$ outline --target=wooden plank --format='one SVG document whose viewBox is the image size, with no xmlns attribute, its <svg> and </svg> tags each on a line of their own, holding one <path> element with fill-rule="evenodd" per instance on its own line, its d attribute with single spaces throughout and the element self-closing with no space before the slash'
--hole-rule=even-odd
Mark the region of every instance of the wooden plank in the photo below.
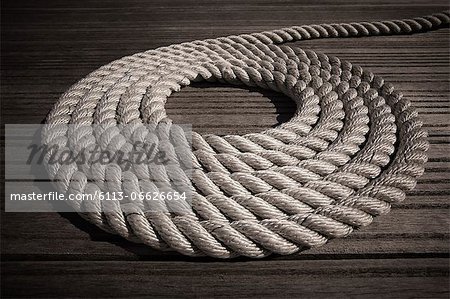
<svg viewBox="0 0 450 299">
<path fill-rule="evenodd" d="M 448 288 L 448 269 L 446 259 L 386 259 L 376 260 L 354 260 L 268 261 L 263 265 L 258 261 L 251 261 L 230 263 L 214 262 L 207 263 L 139 261 L 131 262 L 6 262 L 2 268 L 3 273 L 9 274 L 1 277 L 6 286 L 4 296 L 22 296 L 47 297 L 48 293 L 42 290 L 52 290 L 51 297 L 89 297 L 93 296 L 110 297 L 166 297 L 169 289 L 172 297 L 216 297 L 225 298 L 234 297 L 285 298 L 296 297 L 317 298 L 362 296 L 369 297 L 420 297 L 445 298 Z"/>
</svg>

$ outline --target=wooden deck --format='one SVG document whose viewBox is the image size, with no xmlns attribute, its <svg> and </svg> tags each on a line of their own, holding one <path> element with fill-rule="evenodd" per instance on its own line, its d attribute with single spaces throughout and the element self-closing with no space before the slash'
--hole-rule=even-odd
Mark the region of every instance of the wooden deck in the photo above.
<svg viewBox="0 0 450 299">
<path fill-rule="evenodd" d="M 239 259 L 231 261 L 184 257 L 174 253 L 160 253 L 103 232 L 80 219 L 77 214 L 39 213 L 4 213 L 2 208 L 1 221 L 2 297 L 129 297 L 144 296 L 167 297 L 340 297 L 353 296 L 449 298 L 449 244 L 450 150 L 449 53 L 449 28 L 410 36 L 318 40 L 299 42 L 298 46 L 335 55 L 371 70 L 391 82 L 408 97 L 419 110 L 431 144 L 426 172 L 404 202 L 394 206 L 390 214 L 376 218 L 373 224 L 355 232 L 346 239 L 333 240 L 321 248 L 286 257 L 275 256 L 260 260 Z M 2 124 L 41 123 L 61 93 L 76 81 L 102 65 L 120 57 L 149 49 L 180 42 L 303 24 L 393 19 L 418 16 L 448 9 L 448 1 L 407 0 L 357 1 L 265 1 L 206 1 L 202 0 L 146 1 L 142 0 L 120 1 L 46 1 L 6 0 L 2 2 L 1 81 Z M 256 132 L 288 119 L 295 107 L 289 100 L 274 93 L 216 85 L 197 84 L 174 95 L 167 104 L 169 116 L 179 123 L 192 123 L 198 132 L 231 133 Z"/>
</svg>

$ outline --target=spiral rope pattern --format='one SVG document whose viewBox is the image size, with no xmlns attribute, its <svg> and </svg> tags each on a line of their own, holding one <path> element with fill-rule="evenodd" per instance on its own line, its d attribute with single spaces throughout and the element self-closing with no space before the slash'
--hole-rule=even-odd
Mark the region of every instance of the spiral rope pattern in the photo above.
<svg viewBox="0 0 450 299">
<path fill-rule="evenodd" d="M 126 171 L 118 165 L 84 167 L 76 165 L 49 165 L 48 171 L 51 178 L 56 179 L 59 191 L 76 193 L 94 193 L 98 190 L 153 191 L 163 188 L 164 182 L 183 181 L 192 191 L 192 212 L 184 214 L 146 209 L 142 206 L 113 203 L 106 212 L 99 201 L 88 202 L 98 212 L 80 213 L 84 218 L 105 230 L 160 250 L 174 250 L 186 255 L 225 258 L 244 256 L 259 258 L 273 253 L 285 255 L 304 249 L 323 245 L 328 239 L 346 236 L 356 228 L 370 224 L 374 216 L 387 213 L 391 204 L 403 200 L 407 191 L 415 187 L 417 177 L 423 173 L 428 143 L 417 113 L 393 86 L 374 74 L 339 58 L 294 47 L 276 46 L 281 43 L 328 37 L 352 37 L 416 33 L 436 29 L 449 24 L 449 11 L 419 18 L 389 21 L 296 26 L 278 30 L 196 41 L 168 46 L 122 58 L 100 68 L 81 80 L 64 93 L 46 119 L 49 128 L 43 135 L 46 144 L 89 146 L 98 136 L 106 147 L 130 151 L 130 144 L 119 138 L 114 128 L 119 124 L 130 125 L 130 138 L 147 142 L 154 141 L 143 124 L 172 125 L 163 106 L 171 94 L 194 81 L 224 82 L 273 90 L 290 97 L 298 105 L 295 115 L 287 122 L 259 133 L 220 136 L 192 134 L 192 144 L 186 141 L 180 132 L 170 133 L 180 137 L 172 149 L 176 162 L 181 164 L 189 158 L 192 163 L 189 175 L 166 167 L 138 166 Z M 73 134 L 55 128 L 61 124 L 79 125 L 79 130 Z M 104 130 L 100 134 L 88 128 L 92 124 L 100 124 Z M 102 179 L 92 182 L 94 173 Z"/>
</svg>

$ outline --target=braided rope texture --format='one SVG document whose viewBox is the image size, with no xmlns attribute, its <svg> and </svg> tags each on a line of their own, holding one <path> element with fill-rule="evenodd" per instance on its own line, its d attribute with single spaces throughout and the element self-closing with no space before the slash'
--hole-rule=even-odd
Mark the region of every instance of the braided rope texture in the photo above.
<svg viewBox="0 0 450 299">
<path fill-rule="evenodd" d="M 107 231 L 160 250 L 173 250 L 189 256 L 209 256 L 220 258 L 243 256 L 258 258 L 274 253 L 284 255 L 325 244 L 328 239 L 348 236 L 356 228 L 370 224 L 374 216 L 387 213 L 391 205 L 404 199 L 406 191 L 415 187 L 417 177 L 423 173 L 428 144 L 416 112 L 402 95 L 380 77 L 346 61 L 309 50 L 278 45 L 287 42 L 328 37 L 355 37 L 417 33 L 449 25 L 449 11 L 424 17 L 391 21 L 297 26 L 278 30 L 196 41 L 168 46 L 122 58 L 100 68 L 81 80 L 64 93 L 46 119 L 48 125 L 70 124 L 83 125 L 100 124 L 105 130 L 103 142 L 124 150 L 130 145 L 116 141 L 114 130 L 106 130 L 120 124 L 131 125 L 135 130 L 130 133 L 145 141 L 147 132 L 141 129 L 143 124 L 172 124 L 163 107 L 168 97 L 193 81 L 223 82 L 274 90 L 290 97 L 298 105 L 295 115 L 287 122 L 259 133 L 221 136 L 192 134 L 191 151 L 192 167 L 189 182 L 192 187 L 192 212 L 182 215 L 161 211 L 144 211 L 138 206 L 114 205 L 105 213 L 99 203 L 93 203 L 97 212 L 79 213 L 82 217 Z M 166 169 L 156 172 L 146 166 L 125 171 L 117 165 L 108 165 L 95 171 L 102 176 L 101 182 L 88 180 L 94 169 L 58 164 L 48 168 L 50 178 L 58 178 L 57 187 L 64 192 L 90 193 L 107 188 L 117 190 L 154 191 L 160 188 L 151 182 L 156 175 L 170 181 L 173 174 Z M 63 130 L 50 129 L 43 133 L 47 144 L 89 144 L 93 132 L 80 129 L 75 139 Z M 111 184 L 104 184 L 111 177 L 118 178 Z"/>
</svg>

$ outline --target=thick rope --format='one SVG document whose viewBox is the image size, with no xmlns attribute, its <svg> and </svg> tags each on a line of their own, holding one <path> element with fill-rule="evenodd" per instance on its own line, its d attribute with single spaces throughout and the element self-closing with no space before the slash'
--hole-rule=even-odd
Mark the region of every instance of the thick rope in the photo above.
<svg viewBox="0 0 450 299">
<path fill-rule="evenodd" d="M 43 135 L 47 144 L 88 146 L 101 137 L 105 146 L 130 152 L 130 143 L 116 138 L 117 133 L 113 128 L 120 124 L 130 125 L 133 138 L 146 141 L 152 138 L 142 124 L 170 125 L 164 106 L 170 94 L 193 81 L 216 81 L 270 89 L 287 95 L 298 104 L 295 115 L 290 121 L 260 133 L 221 136 L 192 134 L 192 146 L 185 139 L 172 148 L 177 164 L 192 158 L 189 174 L 172 171 L 167 167 L 141 166 L 126 170 L 117 165 L 52 165 L 48 167 L 50 178 L 58 180 L 57 187 L 64 192 L 93 194 L 98 191 L 148 192 L 162 190 L 166 183 L 177 180 L 185 183 L 192 191 L 192 213 L 178 214 L 160 209 L 149 210 L 145 203 L 132 205 L 114 203 L 105 211 L 104 202 L 82 202 L 98 212 L 82 213 L 83 217 L 103 229 L 160 250 L 174 250 L 189 256 L 207 255 L 223 259 L 241 255 L 256 258 L 272 253 L 291 254 L 303 249 L 324 245 L 328 239 L 346 236 L 358 227 L 370 224 L 374 216 L 387 213 L 391 204 L 403 200 L 406 191 L 414 188 L 417 177 L 423 173 L 428 144 L 416 112 L 402 95 L 381 78 L 346 61 L 319 53 L 294 47 L 280 47 L 276 44 L 325 37 L 352 37 L 417 33 L 449 25 L 449 12 L 419 18 L 391 21 L 297 26 L 278 30 L 183 43 L 124 57 L 98 69 L 74 85 L 62 96 L 46 120 L 48 125 L 71 124 L 80 125 L 76 134 L 50 127 Z M 93 132 L 87 125 L 102 124 L 103 132 Z"/>
</svg>

